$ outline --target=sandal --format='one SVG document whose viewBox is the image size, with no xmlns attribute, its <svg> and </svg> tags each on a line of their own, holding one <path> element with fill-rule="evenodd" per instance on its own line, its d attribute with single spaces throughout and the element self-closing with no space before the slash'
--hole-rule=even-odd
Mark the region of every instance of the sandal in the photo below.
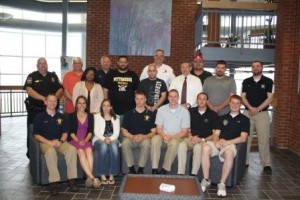
<svg viewBox="0 0 300 200">
<path fill-rule="evenodd" d="M 101 179 L 101 184 L 104 185 L 108 185 L 109 183 L 107 179 L 103 179 L 102 181 Z"/>
<path fill-rule="evenodd" d="M 113 179 L 109 180 L 108 181 L 108 185 L 114 185 L 115 184 L 115 180 Z"/>
<path fill-rule="evenodd" d="M 91 179 L 86 179 L 85 183 L 86 187 L 90 187 L 93 186 L 93 180 Z"/>
<path fill-rule="evenodd" d="M 101 183 L 99 179 L 98 178 L 94 178 L 93 181 L 93 187 L 95 188 L 99 188 L 101 185 Z"/>
</svg>

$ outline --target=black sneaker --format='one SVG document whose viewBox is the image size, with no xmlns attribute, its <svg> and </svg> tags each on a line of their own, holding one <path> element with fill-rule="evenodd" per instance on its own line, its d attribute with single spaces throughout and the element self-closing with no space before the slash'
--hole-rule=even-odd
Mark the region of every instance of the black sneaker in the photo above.
<svg viewBox="0 0 300 200">
<path fill-rule="evenodd" d="M 70 179 L 69 182 L 69 188 L 71 192 L 78 192 L 79 190 L 76 183 L 75 179 Z"/>
<path fill-rule="evenodd" d="M 270 166 L 265 166 L 263 169 L 264 172 L 270 174 L 272 173 L 272 170 Z"/>
<path fill-rule="evenodd" d="M 139 167 L 137 173 L 138 174 L 144 174 L 144 171 L 143 173 L 144 168 L 143 167 Z"/>
<path fill-rule="evenodd" d="M 158 169 L 152 169 L 152 174 L 159 174 Z"/>
<path fill-rule="evenodd" d="M 50 183 L 50 195 L 53 196 L 57 196 L 59 194 L 58 189 L 56 181 L 55 183 Z"/>
<path fill-rule="evenodd" d="M 167 174 L 167 170 L 166 170 L 163 168 L 162 167 L 161 174 L 167 175 L 165 174 Z"/>
</svg>

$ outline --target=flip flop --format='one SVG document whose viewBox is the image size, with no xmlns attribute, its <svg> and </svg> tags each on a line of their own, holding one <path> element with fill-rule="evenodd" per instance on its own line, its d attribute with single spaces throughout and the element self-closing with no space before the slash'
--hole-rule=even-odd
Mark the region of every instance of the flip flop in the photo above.
<svg viewBox="0 0 300 200">
<path fill-rule="evenodd" d="M 112 180 L 108 180 L 108 184 L 110 185 L 114 185 L 115 184 L 115 180 L 113 178 Z"/>
<path fill-rule="evenodd" d="M 104 179 L 106 180 L 101 180 L 101 184 L 104 185 L 108 185 L 109 184 L 108 180 Z"/>
</svg>

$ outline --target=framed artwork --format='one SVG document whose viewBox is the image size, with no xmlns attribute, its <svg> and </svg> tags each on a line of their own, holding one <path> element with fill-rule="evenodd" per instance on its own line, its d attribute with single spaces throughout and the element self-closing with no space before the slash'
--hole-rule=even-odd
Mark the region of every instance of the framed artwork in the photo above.
<svg viewBox="0 0 300 200">
<path fill-rule="evenodd" d="M 138 0 L 140 1 L 132 0 L 111 0 L 110 15 L 110 27 L 109 50 L 109 55 L 128 55 L 151 56 L 153 55 L 155 50 L 160 48 L 165 51 L 165 56 L 170 56 L 171 36 L 171 24 L 172 4 L 172 0 Z"/>
</svg>

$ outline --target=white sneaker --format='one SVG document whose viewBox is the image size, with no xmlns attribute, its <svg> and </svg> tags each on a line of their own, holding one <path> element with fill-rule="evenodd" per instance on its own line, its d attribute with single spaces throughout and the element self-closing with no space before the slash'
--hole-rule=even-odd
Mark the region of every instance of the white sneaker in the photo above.
<svg viewBox="0 0 300 200">
<path fill-rule="evenodd" d="M 210 180 L 202 179 L 201 184 L 202 191 L 205 192 L 208 186 L 209 187 L 211 185 L 211 181 Z"/>
<path fill-rule="evenodd" d="M 226 190 L 226 185 L 224 183 L 220 183 L 216 186 L 218 187 L 217 196 L 221 197 L 225 197 L 227 195 Z"/>
</svg>

